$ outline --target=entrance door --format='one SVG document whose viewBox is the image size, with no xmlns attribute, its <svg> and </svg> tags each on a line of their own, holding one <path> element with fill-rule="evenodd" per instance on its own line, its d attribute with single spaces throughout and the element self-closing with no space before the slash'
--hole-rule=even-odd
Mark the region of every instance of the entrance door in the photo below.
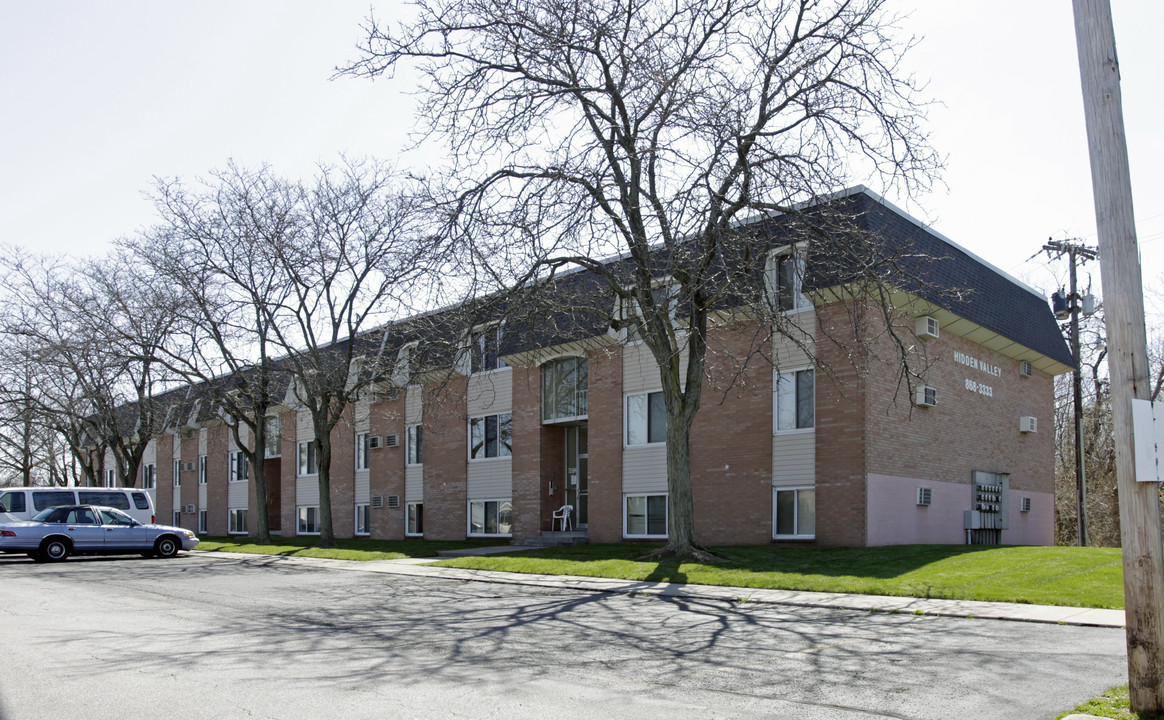
<svg viewBox="0 0 1164 720">
<path fill-rule="evenodd" d="M 574 508 L 572 520 L 575 527 L 583 528 L 588 526 L 588 472 L 587 427 L 584 425 L 565 428 L 566 452 L 566 502 Z"/>
</svg>

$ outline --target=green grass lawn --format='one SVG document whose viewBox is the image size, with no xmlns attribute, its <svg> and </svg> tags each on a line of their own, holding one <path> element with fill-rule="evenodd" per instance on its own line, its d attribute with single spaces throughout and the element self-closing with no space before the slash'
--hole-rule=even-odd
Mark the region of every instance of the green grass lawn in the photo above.
<svg viewBox="0 0 1164 720">
<path fill-rule="evenodd" d="M 1156 713 L 1135 713 L 1131 711 L 1130 706 L 1128 685 L 1122 685 L 1108 690 L 1099 697 L 1088 701 L 1058 715 L 1057 719 L 1074 713 L 1091 715 L 1118 720 L 1164 720 L 1164 714 Z"/>
<path fill-rule="evenodd" d="M 717 565 L 664 563 L 639 561 L 652 547 L 635 544 L 614 544 L 531 550 L 513 554 L 448 559 L 437 563 L 444 566 L 532 573 L 581 575 L 633 580 L 765 588 L 993 601 L 1105 608 L 1123 608 L 1121 555 L 1119 549 L 1060 547 L 1002 547 L 921 545 L 866 548 L 832 548 L 769 546 L 739 546 L 711 548 L 724 562 Z"/>
<path fill-rule="evenodd" d="M 467 548 L 498 545 L 497 541 L 437 541 L 415 540 L 389 541 L 365 539 L 338 539 L 336 548 L 321 548 L 317 546 L 318 539 L 309 537 L 273 538 L 271 545 L 261 545 L 246 537 L 202 537 L 197 550 L 214 552 L 219 551 L 284 556 L 313 557 L 362 561 L 436 557 L 440 550 Z"/>
<path fill-rule="evenodd" d="M 945 545 L 892 546 L 869 548 L 827 548 L 766 545 L 719 547 L 712 550 L 725 561 L 716 565 L 645 562 L 639 559 L 655 547 L 641 544 L 599 544 L 526 550 L 506 554 L 441 560 L 441 566 L 556 575 L 576 575 L 643 581 L 976 600 L 1104 608 L 1123 608 L 1121 555 L 1119 549 L 1063 547 L 996 547 Z M 442 542 L 427 540 L 387 541 L 364 539 L 337 540 L 338 548 L 320 549 L 315 538 L 279 538 L 272 545 L 257 545 L 245 537 L 203 537 L 199 550 L 363 560 L 435 557 L 439 550 L 496 545 L 496 540 Z"/>
</svg>

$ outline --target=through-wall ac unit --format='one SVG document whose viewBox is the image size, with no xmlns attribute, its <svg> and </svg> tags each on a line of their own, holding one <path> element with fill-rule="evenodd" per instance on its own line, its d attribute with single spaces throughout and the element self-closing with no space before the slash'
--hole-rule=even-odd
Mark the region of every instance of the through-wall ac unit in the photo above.
<svg viewBox="0 0 1164 720">
<path fill-rule="evenodd" d="M 919 506 L 930 506 L 932 502 L 932 489 L 927 487 L 917 487 L 916 504 Z"/>
<path fill-rule="evenodd" d="M 383 496 L 371 496 L 371 508 L 382 508 L 384 503 L 383 502 Z"/>
<path fill-rule="evenodd" d="M 182 505 L 181 510 L 182 513 L 195 513 L 197 510 L 197 506 L 194 504 L 185 504 L 187 505 Z"/>
<path fill-rule="evenodd" d="M 189 472 L 195 470 L 195 462 L 182 462 L 180 468 L 180 472 Z"/>
<path fill-rule="evenodd" d="M 1020 512 L 1026 513 L 1031 511 L 1031 497 L 1023 497 L 1020 501 Z"/>
<path fill-rule="evenodd" d="M 919 338 L 926 339 L 938 339 L 940 326 L 937 319 L 931 316 L 920 316 L 916 322 L 916 334 Z"/>
<path fill-rule="evenodd" d="M 384 436 L 383 437 L 383 447 L 388 448 L 394 448 L 399 446 L 399 434 L 389 434 Z"/>
<path fill-rule="evenodd" d="M 370 435 L 367 440 L 369 449 L 376 449 L 382 447 L 383 437 L 375 435 Z"/>
<path fill-rule="evenodd" d="M 400 495 L 387 495 L 387 507 L 392 508 L 396 508 L 400 507 Z"/>
<path fill-rule="evenodd" d="M 1025 433 L 1032 433 L 1037 432 L 1037 418 L 1032 416 L 1020 416 L 1020 432 Z"/>
<path fill-rule="evenodd" d="M 921 386 L 916 389 L 915 404 L 922 407 L 932 407 L 936 405 L 936 388 L 928 386 Z"/>
<path fill-rule="evenodd" d="M 1033 372 L 1033 367 L 1030 361 L 1026 360 L 1020 360 L 1019 365 L 1019 375 L 1023 377 L 1031 377 Z"/>
</svg>

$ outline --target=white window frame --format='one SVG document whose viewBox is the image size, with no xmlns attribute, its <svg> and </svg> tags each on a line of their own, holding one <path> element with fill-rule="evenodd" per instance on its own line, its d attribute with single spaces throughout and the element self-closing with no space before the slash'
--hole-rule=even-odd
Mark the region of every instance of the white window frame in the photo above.
<svg viewBox="0 0 1164 720">
<path fill-rule="evenodd" d="M 802 485 L 800 486 L 774 487 L 772 497 L 772 538 L 780 540 L 815 540 L 816 511 L 815 486 L 811 485 Z M 779 493 L 790 492 L 795 493 L 793 500 L 794 519 L 793 519 L 795 533 L 779 533 L 777 514 Z M 801 526 L 800 511 L 800 493 L 806 491 L 813 493 L 813 533 L 800 533 Z"/>
<path fill-rule="evenodd" d="M 472 499 L 467 502 L 466 531 L 468 537 L 512 537 L 512 498 L 488 498 L 486 499 Z M 488 503 L 497 503 L 498 532 L 490 533 L 484 531 L 487 508 Z M 482 532 L 473 532 L 473 507 L 479 503 L 482 507 Z M 509 532 L 502 532 L 501 514 L 504 505 L 508 505 L 510 514 Z"/>
<path fill-rule="evenodd" d="M 423 466 L 423 424 L 419 424 L 406 425 L 406 465 L 411 466 Z"/>
<path fill-rule="evenodd" d="M 228 453 L 228 483 L 240 483 L 249 481 L 249 460 L 243 451 L 236 451 Z"/>
<path fill-rule="evenodd" d="M 548 359 L 541 364 L 541 419 L 543 424 L 552 424 L 577 421 L 588 418 L 588 390 L 589 370 L 587 357 L 580 355 L 564 355 Z M 566 386 L 572 389 L 574 409 L 579 412 L 573 415 L 559 414 L 556 401 L 556 390 L 566 384 L 562 382 L 563 374 L 560 369 L 568 362 L 574 363 L 574 384 Z M 552 405 L 554 415 L 546 417 Z M 547 400 L 547 391 L 549 391 L 554 400 Z M 586 378 L 584 382 L 580 381 L 582 376 Z"/>
<path fill-rule="evenodd" d="M 232 508 L 228 510 L 228 535 L 246 535 L 248 531 L 247 527 L 248 511 L 246 508 Z"/>
<path fill-rule="evenodd" d="M 649 392 L 633 393 L 624 395 L 624 435 L 623 440 L 624 448 L 630 448 L 656 446 L 663 446 L 666 442 L 667 421 L 665 405 L 663 411 L 664 426 L 662 430 L 663 440 L 650 441 L 650 433 L 651 427 L 650 418 L 651 396 L 658 396 L 660 402 L 664 402 L 661 390 Z M 643 398 L 645 414 L 643 418 L 646 425 L 641 429 L 645 440 L 641 442 L 632 442 L 632 425 L 630 413 L 633 398 Z"/>
<path fill-rule="evenodd" d="M 792 368 L 781 371 L 774 370 L 773 377 L 773 395 L 772 428 L 773 434 L 787 434 L 813 432 L 815 428 L 816 414 L 816 404 L 815 369 L 811 365 L 797 368 Z M 812 420 L 812 425 L 803 427 L 780 428 L 780 416 L 781 406 L 780 395 L 781 379 L 785 377 L 790 378 L 794 408 L 793 413 L 794 422 L 798 424 L 800 399 L 798 387 L 798 380 L 799 374 L 805 372 L 812 372 L 813 393 Z"/>
<path fill-rule="evenodd" d="M 172 525 L 175 527 L 181 527 L 181 511 L 172 511 Z"/>
<path fill-rule="evenodd" d="M 358 536 L 366 536 L 370 535 L 370 503 L 356 503 L 354 509 L 354 534 Z M 363 522 L 363 529 L 361 529 L 361 519 Z"/>
<path fill-rule="evenodd" d="M 618 310 L 624 326 L 620 333 L 620 340 L 626 345 L 633 345 L 642 344 L 644 340 L 638 327 L 645 324 L 638 301 L 632 297 L 620 302 Z M 668 278 L 656 281 L 652 285 L 652 294 L 655 298 L 656 304 L 663 302 L 674 327 L 677 314 L 677 304 L 676 299 L 679 293 L 679 286 Z"/>
<path fill-rule="evenodd" d="M 356 433 L 355 440 L 355 470 L 360 471 L 364 471 L 369 470 L 370 462 L 369 433 L 367 432 Z"/>
<path fill-rule="evenodd" d="M 422 537 L 424 532 L 423 529 L 423 502 L 411 502 L 406 504 L 406 522 L 405 535 L 411 537 Z M 413 529 L 416 524 L 419 524 L 419 529 Z M 419 523 L 413 522 L 419 518 Z M 415 511 L 419 508 L 419 514 Z"/>
<path fill-rule="evenodd" d="M 172 463 L 173 475 L 173 487 L 179 488 L 181 483 L 180 479 L 181 463 L 179 459 L 175 459 Z"/>
<path fill-rule="evenodd" d="M 512 413 L 494 413 L 470 418 L 467 425 L 468 437 L 468 456 L 469 462 L 485 462 L 509 459 L 512 457 L 513 432 Z M 496 454 L 489 456 L 486 436 L 489 418 L 496 418 L 497 429 Z M 484 454 L 478 457 L 474 457 L 474 427 L 481 427 L 482 448 Z M 508 449 L 502 441 L 504 436 L 502 431 L 503 427 L 502 418 L 508 418 L 508 436 L 509 442 Z"/>
<path fill-rule="evenodd" d="M 116 469 L 106 469 L 105 473 L 104 486 L 110 488 L 115 487 L 116 483 Z"/>
<path fill-rule="evenodd" d="M 207 485 L 207 455 L 200 455 L 198 458 L 198 485 Z"/>
<path fill-rule="evenodd" d="M 142 474 L 143 489 L 156 489 L 156 464 L 152 463 L 143 465 Z M 107 476 L 113 471 L 107 470 Z M 108 484 L 106 487 L 110 487 Z"/>
<path fill-rule="evenodd" d="M 504 323 L 499 322 L 480 325 L 472 329 L 468 334 L 466 342 L 466 357 L 465 366 L 468 374 L 475 375 L 507 369 L 508 365 L 501 357 L 501 346 L 504 335 Z M 496 364 L 490 368 L 484 361 L 488 356 L 486 351 L 489 335 L 493 336 L 495 355 L 494 360 Z M 479 356 L 482 360 L 482 367 L 476 368 L 476 361 Z"/>
<path fill-rule="evenodd" d="M 207 534 L 207 526 L 208 512 L 205 508 L 198 511 L 198 532 L 202 534 Z"/>
<path fill-rule="evenodd" d="M 773 312 L 789 314 L 798 313 L 813 307 L 812 303 L 802 290 L 806 269 L 807 243 L 800 243 L 773 250 L 768 256 L 765 271 L 765 290 L 769 305 Z M 791 258 L 795 264 L 794 269 L 793 286 L 791 290 L 791 308 L 781 308 L 779 299 L 780 275 L 780 264 L 787 258 Z"/>
<path fill-rule="evenodd" d="M 669 504 L 668 493 L 627 493 L 623 495 L 622 507 L 623 525 L 623 537 L 637 539 L 643 538 L 664 539 L 668 538 L 669 520 Z M 649 516 L 646 514 L 649 508 L 649 501 L 644 504 L 644 533 L 630 533 L 630 518 L 629 507 L 631 498 L 649 498 L 653 497 L 662 497 L 664 510 L 664 532 L 661 534 L 649 532 L 650 525 Z"/>
<path fill-rule="evenodd" d="M 318 505 L 305 505 L 296 507 L 296 525 L 297 535 L 320 535 L 320 514 Z M 309 528 L 314 527 L 314 529 L 304 530 L 305 526 Z"/>
<path fill-rule="evenodd" d="M 318 475 L 318 460 L 317 451 L 315 447 L 314 440 L 309 441 L 302 441 L 297 444 L 297 477 L 308 477 Z"/>
<path fill-rule="evenodd" d="M 282 418 L 277 415 L 266 416 L 265 423 L 266 425 L 265 432 L 264 458 L 276 458 L 281 457 L 282 433 Z"/>
</svg>

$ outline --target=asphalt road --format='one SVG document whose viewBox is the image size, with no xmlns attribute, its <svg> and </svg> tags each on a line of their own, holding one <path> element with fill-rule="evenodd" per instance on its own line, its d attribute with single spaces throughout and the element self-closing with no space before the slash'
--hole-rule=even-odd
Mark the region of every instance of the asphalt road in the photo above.
<svg viewBox="0 0 1164 720">
<path fill-rule="evenodd" d="M 377 574 L 185 555 L 173 560 L 73 558 L 61 565 L 40 565 L 15 557 L 0 556 L 0 717 L 9 720 L 52 718 L 345 718 L 736 718 L 1037 718 L 1043 720 L 1126 679 L 1123 630 L 623 595 Z"/>
</svg>

